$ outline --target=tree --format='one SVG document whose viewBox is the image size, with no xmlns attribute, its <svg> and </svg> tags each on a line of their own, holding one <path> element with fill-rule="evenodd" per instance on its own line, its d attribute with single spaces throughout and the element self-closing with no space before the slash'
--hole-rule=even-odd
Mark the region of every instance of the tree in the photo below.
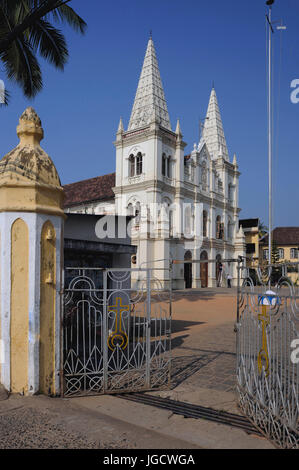
<svg viewBox="0 0 299 470">
<path fill-rule="evenodd" d="M 259 231 L 259 238 L 261 238 L 268 233 L 268 228 L 262 221 L 260 222 L 259 223 L 258 229 Z"/>
<path fill-rule="evenodd" d="M 68 58 L 68 50 L 65 38 L 60 30 L 53 26 L 52 22 L 60 23 L 66 23 L 83 35 L 86 29 L 86 22 L 67 4 L 72 0 L 0 0 L 0 60 L 4 65 L 6 74 L 9 79 L 15 81 L 22 89 L 25 96 L 32 99 L 43 87 L 41 68 L 36 55 L 39 55 L 57 68 L 63 70 Z"/>
</svg>

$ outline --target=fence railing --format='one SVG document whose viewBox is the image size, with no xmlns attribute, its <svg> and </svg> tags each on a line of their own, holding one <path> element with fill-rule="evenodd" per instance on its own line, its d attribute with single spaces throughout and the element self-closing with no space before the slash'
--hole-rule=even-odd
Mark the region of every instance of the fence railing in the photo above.
<svg viewBox="0 0 299 470">
<path fill-rule="evenodd" d="M 278 446 L 284 448 L 299 448 L 299 288 L 295 285 L 293 273 L 298 271 L 299 263 L 284 264 L 253 268 L 245 268 L 240 264 L 239 268 L 238 305 L 238 315 L 236 327 L 237 335 L 237 386 L 240 407 L 258 429 Z"/>
</svg>

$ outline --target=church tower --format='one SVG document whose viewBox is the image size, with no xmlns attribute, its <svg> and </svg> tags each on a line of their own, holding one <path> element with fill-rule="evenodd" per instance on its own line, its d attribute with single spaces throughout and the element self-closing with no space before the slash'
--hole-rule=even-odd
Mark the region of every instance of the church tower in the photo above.
<svg viewBox="0 0 299 470">
<path fill-rule="evenodd" d="M 129 123 L 126 131 L 121 118 L 115 140 L 116 152 L 116 184 L 114 189 L 116 205 L 115 207 L 116 213 L 136 215 L 132 229 L 132 241 L 138 246 L 137 257 L 137 262 L 148 263 L 152 260 L 169 258 L 169 246 L 167 246 L 167 228 L 163 224 L 162 215 L 159 209 L 164 202 L 169 205 L 175 197 L 175 184 L 184 179 L 184 148 L 186 144 L 182 140 L 182 134 L 178 124 L 176 131 L 172 130 L 165 97 L 153 41 L 150 36 L 148 43 Z M 149 211 L 158 212 L 154 218 L 159 221 L 154 238 L 148 236 L 151 226 Z M 138 255 L 142 251 L 142 261 Z"/>
</svg>

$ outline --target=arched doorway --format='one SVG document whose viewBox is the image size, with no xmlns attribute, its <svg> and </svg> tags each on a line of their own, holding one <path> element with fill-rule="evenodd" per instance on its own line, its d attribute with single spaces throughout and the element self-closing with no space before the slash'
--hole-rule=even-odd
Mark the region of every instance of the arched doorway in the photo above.
<svg viewBox="0 0 299 470">
<path fill-rule="evenodd" d="M 201 287 L 204 288 L 208 287 L 208 263 L 200 263 L 200 271 Z M 208 256 L 206 251 L 203 251 L 200 256 L 200 261 L 208 260 Z"/>
<path fill-rule="evenodd" d="M 220 254 L 219 253 L 216 257 L 216 283 L 217 287 L 220 287 L 222 282 L 223 269 L 222 262 L 221 263 L 222 258 Z"/>
<path fill-rule="evenodd" d="M 191 262 L 189 263 L 185 263 L 184 266 L 184 270 L 185 288 L 187 289 L 192 288 L 192 264 Z M 186 261 L 192 261 L 192 255 L 191 251 L 187 251 L 185 254 L 184 259 Z"/>
</svg>

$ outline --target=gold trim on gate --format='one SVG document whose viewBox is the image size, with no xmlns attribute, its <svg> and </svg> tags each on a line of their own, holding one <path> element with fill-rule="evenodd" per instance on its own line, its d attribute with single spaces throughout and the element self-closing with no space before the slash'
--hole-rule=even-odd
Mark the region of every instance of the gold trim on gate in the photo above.
<svg viewBox="0 0 299 470">
<path fill-rule="evenodd" d="M 122 313 L 130 310 L 130 305 L 122 305 L 122 299 L 118 297 L 116 300 L 116 305 L 110 306 L 108 308 L 108 312 L 114 312 L 116 315 L 116 329 L 108 336 L 107 343 L 110 350 L 114 351 L 116 347 L 115 342 L 116 338 L 121 338 L 121 342 L 119 348 L 126 349 L 128 342 L 128 336 L 122 329 Z"/>
<path fill-rule="evenodd" d="M 262 305 L 262 314 L 258 314 L 258 320 L 261 321 L 262 325 L 262 347 L 258 355 L 258 369 L 260 374 L 261 374 L 263 366 L 263 359 L 265 363 L 265 373 L 267 378 L 269 374 L 269 360 L 268 347 L 267 342 L 266 327 L 269 323 L 269 316 L 267 312 L 267 307 L 266 305 Z"/>
</svg>

